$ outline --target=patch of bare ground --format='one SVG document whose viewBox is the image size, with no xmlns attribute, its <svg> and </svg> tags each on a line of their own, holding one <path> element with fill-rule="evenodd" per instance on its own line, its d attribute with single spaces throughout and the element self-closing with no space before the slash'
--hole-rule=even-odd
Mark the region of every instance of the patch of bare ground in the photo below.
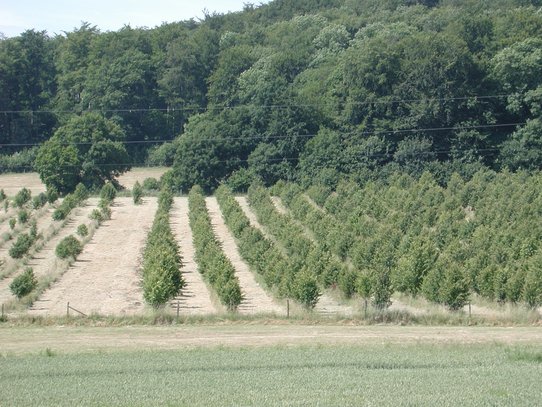
<svg viewBox="0 0 542 407">
<path fill-rule="evenodd" d="M 1 354 L 20 354 L 41 352 L 45 349 L 67 353 L 106 351 L 121 351 L 148 350 L 150 345 L 154 350 L 182 349 L 191 348 L 238 347 L 291 346 L 361 346 L 373 344 L 437 344 L 441 345 L 458 344 L 501 344 L 510 345 L 542 343 L 542 329 L 538 327 L 447 327 L 407 326 L 364 326 L 334 325 L 262 324 L 228 325 L 213 325 L 160 326 L 94 327 L 61 326 L 53 327 L 0 327 Z"/>
<path fill-rule="evenodd" d="M 256 215 L 252 210 L 248 202 L 247 197 L 243 196 L 239 196 L 235 198 L 237 202 L 247 217 L 250 223 L 250 225 L 259 230 L 263 233 L 266 238 L 271 239 L 272 238 L 263 227 L 259 222 Z"/>
<path fill-rule="evenodd" d="M 33 173 L 16 173 L 2 174 L 0 177 L 0 189 L 3 189 L 7 196 L 13 196 L 23 188 L 26 188 L 30 190 L 33 196 L 41 192 L 45 192 L 46 189 L 44 184 L 41 181 L 37 173 L 31 172 Z"/>
<path fill-rule="evenodd" d="M 303 194 L 303 196 L 312 207 L 319 211 L 323 213 L 327 212 L 321 207 L 307 194 Z"/>
<path fill-rule="evenodd" d="M 187 197 L 176 197 L 174 201 L 170 214 L 170 221 L 171 227 L 179 245 L 182 258 L 183 266 L 181 270 L 185 285 L 180 294 L 171 303 L 171 307 L 176 308 L 179 303 L 181 314 L 198 315 L 212 314 L 218 312 L 212 301 L 210 293 L 197 268 L 195 257 L 195 248 L 193 244 L 193 237 L 189 222 L 189 209 Z"/>
<path fill-rule="evenodd" d="M 137 180 L 141 185 L 146 178 L 154 178 L 158 179 L 169 169 L 165 167 L 137 167 L 123 174 L 117 178 L 117 181 L 123 186 L 128 189 L 132 189 Z"/>
<path fill-rule="evenodd" d="M 231 262 L 235 269 L 244 298 L 238 309 L 241 314 L 260 314 L 269 313 L 284 314 L 285 310 L 276 303 L 272 299 L 263 288 L 259 285 L 249 267 L 240 256 L 234 237 L 229 230 L 223 219 L 219 205 L 215 197 L 206 198 L 206 204 L 214 231 L 217 238 L 220 243 L 225 254 Z"/>
<path fill-rule="evenodd" d="M 98 199 L 89 199 L 84 207 L 79 207 L 72 210 L 69 219 L 56 235 L 51 237 L 39 252 L 35 253 L 25 266 L 32 268 L 36 278 L 40 279 L 55 271 L 57 267 L 58 260 L 55 254 L 56 247 L 62 239 L 71 234 L 75 234 L 78 226 L 83 223 L 88 223 L 88 217 L 93 208 L 97 207 Z M 14 298 L 10 291 L 9 286 L 16 276 L 12 275 L 11 277 L 0 281 L 0 303 L 4 303 Z"/>
<path fill-rule="evenodd" d="M 284 215 L 288 213 L 288 209 L 286 208 L 282 202 L 281 198 L 276 196 L 271 196 L 271 200 L 276 209 L 279 213 Z"/>
<path fill-rule="evenodd" d="M 112 207 L 112 218 L 101 225 L 74 264 L 59 281 L 43 294 L 39 301 L 39 308 L 32 312 L 41 315 L 65 315 L 67 303 L 86 314 L 95 313 L 106 315 L 130 315 L 141 313 L 144 308 L 139 269 L 141 252 L 149 229 L 157 209 L 157 198 L 144 198 L 142 205 L 134 205 L 131 198 L 116 198 Z"/>
</svg>

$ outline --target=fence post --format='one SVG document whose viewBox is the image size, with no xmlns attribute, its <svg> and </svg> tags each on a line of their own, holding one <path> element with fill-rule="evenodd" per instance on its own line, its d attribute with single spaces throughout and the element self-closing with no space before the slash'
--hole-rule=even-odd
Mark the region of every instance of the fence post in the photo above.
<svg viewBox="0 0 542 407">
<path fill-rule="evenodd" d="M 176 314 L 177 320 L 179 319 L 180 307 L 180 300 L 178 300 L 177 303 L 177 307 Z"/>
<path fill-rule="evenodd" d="M 70 310 L 69 302 L 67 302 L 66 314 L 68 318 L 69 316 L 69 308 Z"/>
<path fill-rule="evenodd" d="M 469 300 L 469 318 L 471 318 L 471 303 Z"/>
<path fill-rule="evenodd" d="M 4 320 L 4 304 L 2 304 L 1 309 L 1 320 Z"/>
<path fill-rule="evenodd" d="M 290 306 L 289 299 L 287 299 L 287 319 L 289 319 L 290 315 Z"/>
</svg>

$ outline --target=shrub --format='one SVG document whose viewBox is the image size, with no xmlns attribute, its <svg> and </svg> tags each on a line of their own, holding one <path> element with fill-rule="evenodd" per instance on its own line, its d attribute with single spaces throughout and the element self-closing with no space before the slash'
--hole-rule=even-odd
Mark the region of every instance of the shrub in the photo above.
<svg viewBox="0 0 542 407">
<path fill-rule="evenodd" d="M 143 195 L 143 190 L 140 183 L 137 180 L 133 187 L 132 191 L 132 195 L 134 204 L 138 205 L 141 204 Z"/>
<path fill-rule="evenodd" d="M 9 208 L 9 202 L 10 201 L 6 200 L 4 202 L 4 210 L 7 214 L 7 212 Z"/>
<path fill-rule="evenodd" d="M 9 226 L 12 231 L 15 228 L 17 221 L 15 218 L 10 218 L 9 222 Z"/>
<path fill-rule="evenodd" d="M 242 293 L 238 282 L 234 279 L 230 279 L 224 284 L 220 290 L 220 296 L 221 300 L 230 312 L 236 309 L 243 299 Z"/>
<path fill-rule="evenodd" d="M 110 220 L 111 218 L 111 210 L 108 206 L 104 206 L 101 211 L 103 220 Z"/>
<path fill-rule="evenodd" d="M 19 223 L 24 224 L 28 221 L 29 216 L 27 211 L 25 210 L 20 210 L 18 214 L 18 219 Z"/>
<path fill-rule="evenodd" d="M 32 268 L 26 268 L 24 272 L 15 278 L 10 285 L 10 289 L 13 294 L 19 299 L 27 295 L 34 290 L 37 285 L 37 281 Z"/>
<path fill-rule="evenodd" d="M 142 186 L 143 190 L 148 191 L 159 191 L 160 189 L 160 182 L 156 179 L 151 177 L 144 179 Z"/>
<path fill-rule="evenodd" d="M 86 237 L 88 234 L 89 233 L 88 228 L 85 224 L 82 224 L 78 226 L 77 230 L 77 234 L 81 237 Z"/>
<path fill-rule="evenodd" d="M 6 195 L 3 189 L 0 189 L 0 202 L 6 199 Z"/>
<path fill-rule="evenodd" d="M 89 216 L 90 219 L 93 220 L 97 221 L 99 223 L 103 222 L 104 218 L 103 214 L 101 213 L 103 212 L 98 209 L 94 209 Z"/>
<path fill-rule="evenodd" d="M 89 195 L 90 195 L 88 189 L 81 183 L 79 183 L 76 187 L 75 191 L 73 192 L 73 196 L 76 202 L 81 203 L 87 199 L 88 199 Z"/>
<path fill-rule="evenodd" d="M 52 187 L 49 187 L 46 192 L 47 202 L 51 203 L 51 204 L 57 201 L 58 199 L 58 193 L 56 189 Z"/>
<path fill-rule="evenodd" d="M 38 209 L 42 207 L 48 202 L 46 194 L 42 192 L 33 198 L 32 202 L 32 206 L 34 209 Z"/>
<path fill-rule="evenodd" d="M 55 252 L 57 256 L 61 259 L 65 259 L 71 257 L 75 259 L 77 255 L 81 253 L 82 249 L 82 244 L 73 236 L 71 235 L 64 238 L 57 246 Z"/>
<path fill-rule="evenodd" d="M 26 203 L 30 201 L 31 197 L 31 191 L 26 188 L 22 188 L 16 195 L 14 199 L 14 203 L 16 207 L 22 208 Z"/>
<path fill-rule="evenodd" d="M 293 288 L 293 295 L 296 300 L 303 305 L 308 309 L 311 309 L 315 307 L 321 294 L 319 290 L 317 281 L 313 274 L 306 269 L 302 269 L 296 276 Z"/>
<path fill-rule="evenodd" d="M 33 220 L 31 223 L 30 231 L 30 235 L 34 241 L 35 240 L 39 237 L 38 236 L 37 225 L 36 220 Z"/>
<path fill-rule="evenodd" d="M 62 207 L 56 208 L 52 215 L 53 220 L 58 221 L 65 219 L 67 217 L 67 213 L 66 208 Z"/>
<path fill-rule="evenodd" d="M 24 233 L 26 234 L 19 235 L 14 245 L 10 248 L 9 253 L 10 256 L 15 259 L 20 259 L 26 254 L 27 254 L 34 241 L 31 235 Z"/>
<path fill-rule="evenodd" d="M 108 182 L 102 188 L 100 192 L 100 198 L 104 201 L 109 203 L 113 201 L 116 197 L 117 192 L 115 188 L 112 183 Z"/>
</svg>

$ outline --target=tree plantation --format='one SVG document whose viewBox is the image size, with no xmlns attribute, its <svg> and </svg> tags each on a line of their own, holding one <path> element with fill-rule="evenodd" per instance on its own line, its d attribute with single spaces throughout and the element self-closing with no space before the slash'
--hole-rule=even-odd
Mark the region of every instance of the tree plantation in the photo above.
<svg viewBox="0 0 542 407">
<path fill-rule="evenodd" d="M 183 21 L 149 29 L 126 26 L 117 32 L 103 32 L 89 23 L 57 36 L 31 29 L 14 38 L 0 38 L 0 172 L 36 171 L 48 191 L 33 195 L 23 184 L 15 196 L 0 195 L 4 204 L 0 250 L 5 250 L 0 283 L 0 302 L 8 301 L 8 310 L 24 309 L 39 314 L 59 314 L 70 293 L 90 285 L 87 308 L 94 312 L 138 314 L 148 305 L 154 310 L 181 303 L 201 313 L 223 312 L 258 313 L 258 300 L 275 313 L 292 305 L 301 313 L 341 306 L 355 316 L 364 308 L 383 313 L 395 306 L 405 312 L 407 300 L 419 308 L 432 303 L 452 314 L 477 301 L 500 310 L 513 305 L 535 310 L 542 305 L 542 107 L 542 3 L 538 0 L 301 0 L 275 0 L 261 6 L 246 4 L 241 13 L 206 14 L 204 19 Z M 140 164 L 169 167 L 160 180 L 142 178 L 124 191 L 118 177 Z M 204 310 L 190 301 L 190 293 L 196 280 L 199 294 L 214 304 Z M 35 254 L 46 249 L 58 254 L 57 264 L 34 259 Z M 99 306 L 91 304 L 99 295 L 100 281 L 114 293 Z M 14 299 L 8 288 L 14 279 L 18 288 Z"/>
</svg>

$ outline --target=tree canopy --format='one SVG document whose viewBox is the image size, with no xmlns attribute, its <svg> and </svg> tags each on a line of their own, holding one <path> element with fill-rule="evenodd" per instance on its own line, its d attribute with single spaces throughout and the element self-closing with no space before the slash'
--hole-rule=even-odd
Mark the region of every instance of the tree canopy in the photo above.
<svg viewBox="0 0 542 407">
<path fill-rule="evenodd" d="M 542 164 L 540 131 L 542 87 L 542 17 L 540 0 L 380 0 L 275 0 L 260 6 L 247 5 L 241 13 L 207 14 L 202 21 L 189 20 L 149 29 L 127 27 L 115 32 L 103 32 L 86 22 L 71 32 L 52 37 L 30 29 L 16 38 L 0 38 L 0 141 L 6 154 L 51 140 L 48 146 L 58 143 L 56 133 L 72 125 L 75 116 L 98 113 L 122 129 L 129 164 L 148 162 L 170 164 L 174 155 L 174 170 L 170 179 L 185 190 L 197 183 L 210 190 L 233 176 L 231 183 L 258 178 L 268 185 L 282 178 L 311 184 L 315 179 L 334 186 L 343 177 L 363 182 L 397 171 L 419 177 L 426 170 L 445 182 L 454 171 L 468 178 L 481 169 L 538 170 Z M 56 159 L 74 166 L 81 158 L 67 147 Z M 175 139 L 171 154 L 157 148 Z M 97 146 L 92 153 L 104 157 L 104 146 Z M 69 173 L 66 178 L 87 176 Z"/>
<path fill-rule="evenodd" d="M 77 184 L 81 183 L 89 188 L 97 188 L 110 181 L 130 168 L 130 159 L 122 142 L 125 136 L 124 132 L 118 124 L 95 113 L 88 113 L 81 116 L 74 117 L 56 131 L 53 136 L 40 147 L 36 158 L 35 167 L 45 185 L 49 188 L 53 188 L 62 194 L 73 191 Z"/>
</svg>

